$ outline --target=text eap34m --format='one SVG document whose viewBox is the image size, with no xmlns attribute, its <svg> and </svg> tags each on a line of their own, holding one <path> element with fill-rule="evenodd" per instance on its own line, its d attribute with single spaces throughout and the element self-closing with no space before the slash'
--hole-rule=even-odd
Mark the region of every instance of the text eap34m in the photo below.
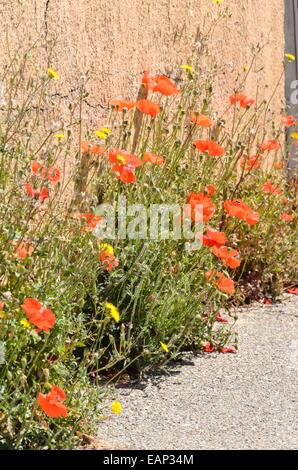
<svg viewBox="0 0 298 470">
<path fill-rule="evenodd" d="M 147 464 L 150 465 L 159 465 L 157 464 L 165 465 L 163 464 L 172 465 L 178 464 L 187 465 L 193 465 L 194 461 L 193 460 L 193 455 L 182 455 L 184 454 L 176 455 L 171 454 L 151 455 L 149 454 L 147 457 Z"/>
</svg>

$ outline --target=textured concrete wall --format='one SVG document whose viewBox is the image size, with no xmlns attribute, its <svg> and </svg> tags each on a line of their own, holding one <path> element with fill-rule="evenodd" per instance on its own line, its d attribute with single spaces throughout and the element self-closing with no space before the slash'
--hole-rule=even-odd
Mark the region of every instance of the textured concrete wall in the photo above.
<svg viewBox="0 0 298 470">
<path fill-rule="evenodd" d="M 7 0 L 0 0 L 0 66 L 10 53 L 19 47 L 24 48 L 37 39 L 36 63 L 42 67 L 50 65 L 60 73 L 59 92 L 65 97 L 60 100 L 66 106 L 70 90 L 76 88 L 79 78 L 88 68 L 91 72 L 88 88 L 90 93 L 84 116 L 92 124 L 98 123 L 99 116 L 106 111 L 98 105 L 106 106 L 111 98 L 129 97 L 137 88 L 139 75 L 144 69 L 169 73 L 179 64 L 186 62 L 197 30 L 204 28 L 203 23 L 210 24 L 210 18 L 216 16 L 219 7 L 210 0 Z M 266 83 L 273 90 L 281 73 L 284 48 L 284 0 L 223 0 L 233 14 L 231 18 L 224 19 L 215 31 L 211 49 L 215 51 L 220 64 L 226 64 L 225 75 L 218 80 L 216 91 L 220 103 L 232 89 L 236 72 L 248 62 L 250 54 L 249 43 L 269 43 L 262 53 L 258 66 L 264 70 L 259 74 L 261 94 Z M 251 76 L 245 92 L 255 94 L 257 76 Z M 279 109 L 283 94 L 283 79 L 279 85 L 274 106 Z"/>
</svg>

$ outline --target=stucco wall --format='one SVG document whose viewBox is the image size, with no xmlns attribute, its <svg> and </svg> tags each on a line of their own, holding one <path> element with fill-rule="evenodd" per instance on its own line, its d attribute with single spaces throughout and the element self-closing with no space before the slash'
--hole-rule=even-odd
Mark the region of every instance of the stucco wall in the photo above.
<svg viewBox="0 0 298 470">
<path fill-rule="evenodd" d="M 91 125 L 97 123 L 111 98 L 127 97 L 138 88 L 138 75 L 144 70 L 169 73 L 179 64 L 186 63 L 197 29 L 203 27 L 206 15 L 216 16 L 219 7 L 209 0 L 6 0 L 0 0 L 1 27 L 0 32 L 0 66 L 8 56 L 8 45 L 11 52 L 18 47 L 25 48 L 37 38 L 36 63 L 43 68 L 50 64 L 60 74 L 59 90 L 62 106 L 66 107 L 68 99 L 72 97 L 70 90 L 76 88 L 79 78 L 87 69 L 91 70 L 91 77 L 88 85 L 89 95 L 84 117 Z M 225 76 L 221 76 L 216 86 L 216 92 L 220 103 L 232 87 L 237 69 L 242 68 L 248 62 L 250 54 L 249 44 L 269 41 L 262 54 L 258 66 L 264 69 L 258 75 L 262 93 L 274 88 L 281 72 L 284 47 L 284 0 L 224 0 L 223 4 L 229 7 L 233 17 L 224 19 L 215 31 L 212 46 L 220 62 L 227 64 Z M 279 85 L 274 105 L 279 110 L 283 94 L 283 79 Z M 245 92 L 255 94 L 257 76 L 252 76 L 247 85 Z M 265 83 L 270 87 L 264 90 Z"/>
</svg>

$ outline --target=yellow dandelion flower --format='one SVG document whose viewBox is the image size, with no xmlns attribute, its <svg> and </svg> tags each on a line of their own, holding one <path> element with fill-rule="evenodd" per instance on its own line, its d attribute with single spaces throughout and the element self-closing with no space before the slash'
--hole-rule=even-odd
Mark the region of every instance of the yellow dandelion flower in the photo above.
<svg viewBox="0 0 298 470">
<path fill-rule="evenodd" d="M 220 4 L 224 1 L 222 0 L 211 0 L 214 1 L 212 2 L 216 4 Z"/>
<path fill-rule="evenodd" d="M 114 401 L 111 405 L 111 411 L 115 414 L 120 414 L 122 412 L 123 408 L 120 402 L 118 401 Z"/>
<path fill-rule="evenodd" d="M 108 243 L 102 243 L 101 242 L 100 247 L 103 251 L 106 251 L 110 256 L 110 254 L 112 255 L 114 254 L 114 250 L 112 246 Z"/>
<path fill-rule="evenodd" d="M 106 127 L 103 127 L 99 130 L 107 134 L 111 134 L 112 132 L 112 130 L 111 129 Z"/>
<path fill-rule="evenodd" d="M 111 129 L 104 127 L 98 130 L 95 130 L 94 133 L 99 139 L 104 140 L 108 138 L 108 137 L 111 133 L 112 132 Z"/>
<path fill-rule="evenodd" d="M 54 70 L 50 67 L 48 67 L 47 70 L 48 74 L 50 77 L 51 78 L 56 79 L 54 80 L 59 80 L 59 76 L 55 70 Z"/>
<path fill-rule="evenodd" d="M 93 133 L 100 139 L 103 140 L 107 139 L 108 135 L 105 133 L 98 130 Z"/>
<path fill-rule="evenodd" d="M 160 341 L 161 348 L 166 352 L 169 353 L 170 351 L 167 345 L 164 343 Z"/>
<path fill-rule="evenodd" d="M 294 132 L 289 135 L 293 138 L 293 139 L 298 140 L 298 132 Z"/>
<path fill-rule="evenodd" d="M 120 314 L 118 309 L 112 303 L 108 302 L 107 302 L 104 304 L 105 310 L 115 321 L 117 324 L 120 320 Z"/>
<path fill-rule="evenodd" d="M 55 134 L 55 136 L 57 139 L 61 139 L 65 138 L 65 134 L 63 133 L 59 133 Z"/>
<path fill-rule="evenodd" d="M 290 53 L 286 53 L 285 56 L 290 62 L 295 61 L 296 59 L 295 55 L 294 55 Z"/>
<path fill-rule="evenodd" d="M 182 64 L 180 68 L 185 70 L 192 71 L 194 70 L 194 67 L 190 65 L 186 64 L 183 65 Z"/>
<path fill-rule="evenodd" d="M 20 322 L 21 326 L 25 329 L 31 329 L 31 325 L 27 319 L 24 319 L 20 320 Z"/>
</svg>

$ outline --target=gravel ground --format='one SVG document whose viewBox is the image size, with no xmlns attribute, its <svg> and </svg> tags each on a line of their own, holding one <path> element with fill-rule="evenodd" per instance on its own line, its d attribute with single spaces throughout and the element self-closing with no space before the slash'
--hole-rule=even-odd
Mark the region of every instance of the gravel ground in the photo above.
<svg viewBox="0 0 298 470">
<path fill-rule="evenodd" d="M 257 305 L 239 309 L 239 318 L 236 329 L 239 333 L 239 350 L 237 354 L 207 354 L 191 357 L 187 365 L 175 365 L 161 378 L 152 377 L 131 387 L 112 390 L 112 398 L 118 399 L 123 404 L 123 413 L 111 416 L 107 405 L 108 418 L 100 423 L 99 441 L 107 443 L 106 448 L 183 450 L 214 449 L 298 449 L 298 427 L 297 422 L 298 400 L 297 378 L 298 366 L 298 296 L 286 296 L 284 303 L 272 305 Z"/>
</svg>

